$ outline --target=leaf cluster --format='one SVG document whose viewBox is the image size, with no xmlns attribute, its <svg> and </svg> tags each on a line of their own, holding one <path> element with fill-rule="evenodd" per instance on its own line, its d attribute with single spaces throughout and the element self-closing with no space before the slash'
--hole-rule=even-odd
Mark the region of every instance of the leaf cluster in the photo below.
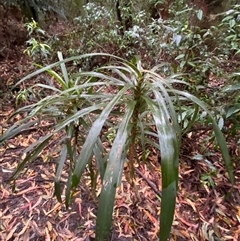
<svg viewBox="0 0 240 241">
<path fill-rule="evenodd" d="M 217 124 L 203 102 L 196 97 L 186 92 L 173 88 L 174 84 L 188 84 L 176 77 L 164 78 L 159 75 L 159 65 L 149 70 L 143 68 L 140 58 L 136 57 L 130 62 L 126 60 L 112 55 L 102 54 L 89 54 L 63 59 L 62 54 L 58 52 L 59 62 L 43 67 L 19 81 L 18 84 L 46 71 L 55 81 L 51 84 L 36 83 L 31 89 L 43 90 L 49 94 L 35 103 L 26 106 L 19 109 L 10 118 L 19 113 L 28 113 L 24 119 L 15 124 L 0 137 L 0 144 L 18 135 L 24 130 L 32 126 L 39 125 L 44 121 L 51 119 L 55 123 L 47 134 L 31 145 L 25 151 L 26 155 L 13 175 L 11 180 L 16 180 L 20 173 L 26 169 L 26 164 L 31 163 L 47 148 L 53 139 L 57 137 L 56 145 L 60 150 L 56 163 L 55 194 L 59 201 L 65 200 L 66 206 L 69 206 L 74 193 L 86 168 L 96 167 L 95 178 L 99 175 L 101 182 L 101 191 L 98 208 L 96 228 L 96 240 L 102 241 L 108 240 L 110 231 L 116 190 L 122 179 L 123 172 L 130 181 L 133 177 L 135 163 L 141 162 L 136 153 L 136 146 L 140 146 L 146 154 L 148 145 L 152 146 L 160 152 L 161 156 L 162 188 L 160 224 L 160 240 L 164 241 L 168 239 L 174 214 L 178 183 L 179 155 L 181 144 L 182 130 L 178 122 L 178 115 L 176 108 L 181 112 L 182 103 L 194 103 L 208 113 L 211 119 L 214 131 L 220 147 L 231 182 L 234 182 L 233 170 L 225 140 Z M 93 71 L 80 71 L 70 75 L 67 70 L 66 63 L 85 58 L 94 58 L 99 56 L 107 57 L 113 60 L 108 64 L 102 66 Z M 60 184 L 62 171 L 67 162 L 69 166 L 68 179 L 66 183 L 65 193 L 63 196 Z M 195 117 L 186 125 L 189 129 L 194 123 Z M 60 65 L 61 74 L 52 69 Z M 115 128 L 115 137 L 108 135 Z M 110 145 L 110 150 L 105 145 L 106 141 Z M 127 167 L 128 172 L 124 172 L 124 167 Z"/>
</svg>

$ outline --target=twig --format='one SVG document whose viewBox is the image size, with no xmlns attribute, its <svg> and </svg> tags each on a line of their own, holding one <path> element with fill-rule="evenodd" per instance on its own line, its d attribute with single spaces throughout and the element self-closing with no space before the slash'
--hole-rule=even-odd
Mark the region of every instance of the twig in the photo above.
<svg viewBox="0 0 240 241">
<path fill-rule="evenodd" d="M 162 196 L 161 192 L 157 189 L 155 184 L 151 181 L 146 178 L 141 171 L 140 171 L 136 168 L 134 168 L 137 173 L 142 177 L 153 190 L 159 197 L 163 197 Z"/>
</svg>

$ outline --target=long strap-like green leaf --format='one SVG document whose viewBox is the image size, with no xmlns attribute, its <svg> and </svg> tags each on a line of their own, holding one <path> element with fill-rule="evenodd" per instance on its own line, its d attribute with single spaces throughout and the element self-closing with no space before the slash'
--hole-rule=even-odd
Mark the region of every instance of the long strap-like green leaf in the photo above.
<svg viewBox="0 0 240 241">
<path fill-rule="evenodd" d="M 130 120 L 136 103 L 133 100 L 129 105 L 124 116 L 120 125 L 115 139 L 109 155 L 109 159 L 107 167 L 105 173 L 101 192 L 98 210 L 96 230 L 96 241 L 107 241 L 110 232 L 112 220 L 112 215 L 115 197 L 117 185 L 122 174 L 125 160 L 126 158 L 126 143 L 128 136 L 128 129 L 130 125 Z"/>
<path fill-rule="evenodd" d="M 160 217 L 160 241 L 167 241 L 169 236 L 173 220 L 175 208 L 176 199 L 178 182 L 178 169 L 179 147 L 179 143 L 177 137 L 177 131 L 171 121 L 172 116 L 170 114 L 168 110 L 166 102 L 162 96 L 157 90 L 153 90 L 154 94 L 156 98 L 156 102 L 153 102 L 151 99 L 144 97 L 150 109 L 152 109 L 152 112 L 156 127 L 158 136 L 161 155 L 162 186 L 161 210 Z"/>
<path fill-rule="evenodd" d="M 81 176 L 84 171 L 95 146 L 97 140 L 103 126 L 106 120 L 113 109 L 114 107 L 122 97 L 122 95 L 131 87 L 129 86 L 125 86 L 124 88 L 120 90 L 117 94 L 107 105 L 102 111 L 102 112 L 96 120 L 90 130 L 85 142 L 83 146 L 80 154 L 78 158 L 77 157 L 77 162 L 75 168 L 73 172 L 72 183 L 72 188 L 76 188 L 78 184 Z"/>
</svg>

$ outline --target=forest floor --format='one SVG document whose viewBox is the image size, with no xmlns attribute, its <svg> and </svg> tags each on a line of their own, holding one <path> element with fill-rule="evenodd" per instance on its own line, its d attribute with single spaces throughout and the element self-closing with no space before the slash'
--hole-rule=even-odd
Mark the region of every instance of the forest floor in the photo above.
<svg viewBox="0 0 240 241">
<path fill-rule="evenodd" d="M 23 157 L 25 148 L 48 132 L 48 126 L 53 123 L 44 123 L 44 125 L 24 130 L 21 135 L 10 140 L 0 147 L 0 240 L 4 240 L 61 241 L 87 241 L 94 240 L 94 232 L 99 191 L 92 188 L 87 169 L 83 177 L 70 208 L 66 209 L 64 203 L 59 203 L 54 196 L 54 186 L 55 168 L 57 156 L 50 159 L 51 146 L 40 155 L 34 163 L 28 165 L 28 170 L 17 179 L 14 193 L 12 189 L 13 183 L 8 181 Z M 188 240 L 199 241 L 207 240 L 211 241 L 240 240 L 240 177 L 239 150 L 234 142 L 229 142 L 232 157 L 235 162 L 235 171 L 236 185 L 231 186 L 221 155 L 213 146 L 204 142 L 206 137 L 211 135 L 211 131 L 202 130 L 199 128 L 185 136 L 183 140 L 180 162 L 179 185 L 175 214 L 170 241 L 184 241 Z M 136 176 L 134 182 L 135 189 L 123 178 L 122 183 L 117 192 L 114 212 L 112 234 L 111 241 L 158 241 L 160 205 L 161 175 L 159 159 L 159 153 L 153 149 L 147 161 L 136 167 Z M 17 93 L 10 91 L 10 87 L 20 79 L 34 69 L 31 61 L 23 53 L 24 45 L 19 45 L 15 52 L 2 56 L 0 60 L 0 134 L 23 117 L 19 115 L 9 122 L 8 117 L 17 109 L 16 100 Z M 67 178 L 68 166 L 66 165 L 63 174 L 62 183 L 63 187 Z"/>
</svg>

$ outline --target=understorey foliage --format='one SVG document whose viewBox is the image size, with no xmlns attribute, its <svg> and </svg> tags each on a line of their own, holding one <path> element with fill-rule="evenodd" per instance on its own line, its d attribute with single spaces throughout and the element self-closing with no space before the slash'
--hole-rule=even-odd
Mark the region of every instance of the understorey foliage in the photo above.
<svg viewBox="0 0 240 241">
<path fill-rule="evenodd" d="M 145 153 L 150 145 L 161 153 L 162 194 L 161 198 L 160 231 L 159 237 L 161 241 L 167 241 L 170 233 L 173 219 L 178 185 L 179 156 L 181 145 L 181 138 L 184 130 L 191 128 L 196 121 L 199 111 L 199 107 L 208 114 L 220 148 L 230 180 L 234 183 L 233 168 L 224 137 L 218 125 L 204 103 L 199 99 L 187 92 L 174 88 L 175 85 L 189 85 L 178 76 L 164 78 L 159 74 L 160 64 L 148 70 L 142 67 L 141 58 L 135 57 L 131 62 L 113 55 L 99 53 L 89 54 L 63 59 L 62 53 L 58 52 L 59 62 L 43 67 L 19 81 L 17 85 L 39 74 L 46 72 L 51 76 L 54 81 L 46 83 L 36 83 L 30 87 L 29 93 L 40 100 L 35 103 L 29 104 L 17 110 L 10 118 L 16 115 L 25 113 L 26 117 L 15 124 L 0 137 L 0 144 L 20 134 L 25 129 L 49 120 L 54 121 L 55 125 L 50 128 L 49 132 L 27 148 L 25 152 L 24 158 L 13 175 L 11 180 L 15 181 L 21 172 L 27 168 L 27 164 L 35 161 L 41 152 L 50 145 L 51 141 L 55 140 L 55 148 L 59 149 L 59 154 L 55 172 L 55 194 L 60 202 L 65 201 L 67 207 L 69 206 L 83 174 L 87 168 L 93 169 L 93 180 L 97 180 L 99 175 L 101 182 L 101 191 L 99 199 L 96 226 L 96 241 L 109 241 L 116 191 L 124 173 L 129 182 L 134 185 L 133 181 L 135 170 L 135 165 L 148 160 L 143 158 L 139 159 L 136 153 L 137 146 L 141 147 Z M 79 71 L 70 75 L 65 64 L 86 58 L 97 58 L 95 57 L 109 58 L 110 62 L 91 71 Z M 181 106 L 191 105 L 195 113 L 185 128 L 181 127 L 178 120 L 182 112 Z M 64 195 L 62 193 L 60 182 L 64 165 L 69 165 L 68 178 Z M 109 135 L 113 127 L 115 131 L 113 135 Z M 54 71 L 55 67 L 60 67 L 60 71 Z M 111 148 L 106 149 L 106 142 Z M 44 98 L 43 93 L 49 93 Z"/>
</svg>

